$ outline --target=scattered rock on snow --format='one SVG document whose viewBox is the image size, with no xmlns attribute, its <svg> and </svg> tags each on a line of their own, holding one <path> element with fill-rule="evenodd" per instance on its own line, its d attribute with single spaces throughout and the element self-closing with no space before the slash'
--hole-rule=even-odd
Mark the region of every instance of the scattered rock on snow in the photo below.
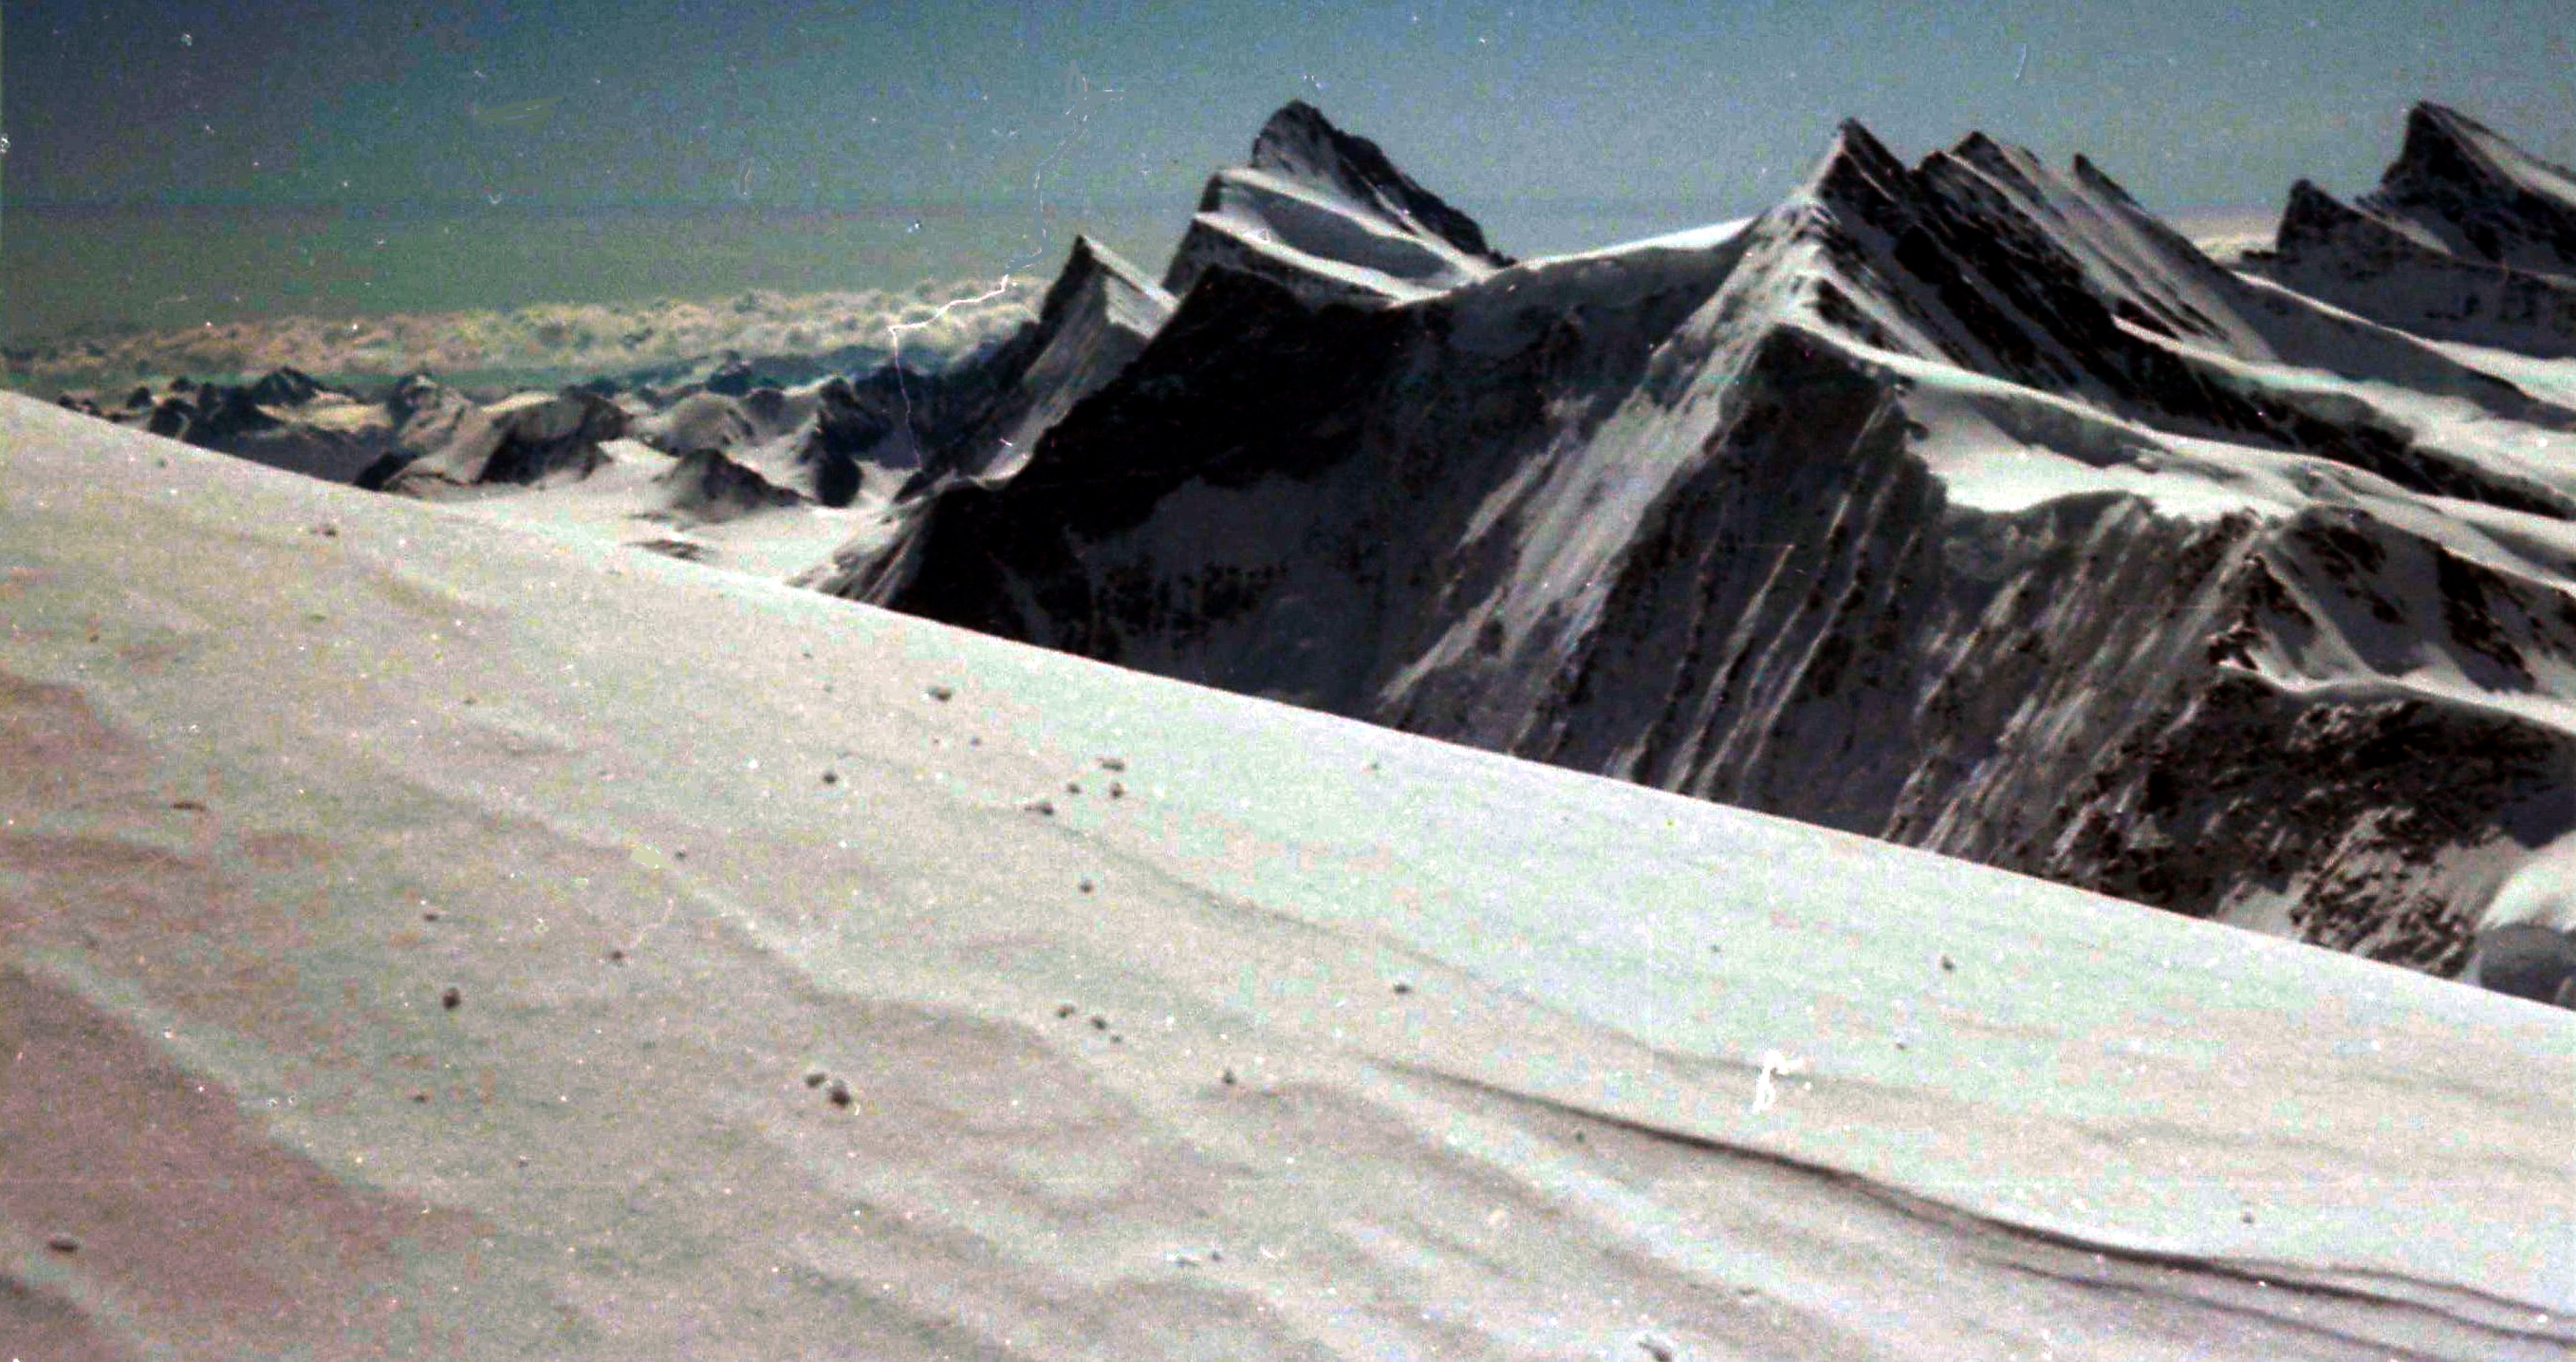
<svg viewBox="0 0 2576 1362">
<path fill-rule="evenodd" d="M 461 990 L 453 985 L 443 991 L 441 995 L 441 1004 L 444 1009 L 452 1011 L 458 1009 L 461 1005 Z"/>
</svg>

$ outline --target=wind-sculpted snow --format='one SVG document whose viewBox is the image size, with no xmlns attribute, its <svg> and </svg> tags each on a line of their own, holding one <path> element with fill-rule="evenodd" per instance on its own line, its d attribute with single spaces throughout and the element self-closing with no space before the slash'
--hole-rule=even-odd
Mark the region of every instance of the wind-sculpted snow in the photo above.
<svg viewBox="0 0 2576 1362">
<path fill-rule="evenodd" d="M 1282 276 L 1284 257 L 1198 269 L 1175 315 L 1119 376 L 1053 424 L 1014 479 L 938 491 L 812 581 L 842 594 L 1087 656 L 1934 849 L 2446 974 L 2467 962 L 2482 905 L 2514 867 L 2576 823 L 2576 413 L 2442 347 L 2218 266 L 2080 158 L 2066 175 L 1981 135 L 1909 166 L 1852 124 L 1797 195 L 1749 224 L 1615 250 L 1456 274 L 1369 295 Z"/>
<path fill-rule="evenodd" d="M 355 493 L 0 395 L 0 1060 L 0 1341 L 24 1357 L 929 1358 L 1565 1358 L 2537 1361 L 2576 1351 L 2567 1132 L 2576 1071 L 2567 1015 L 1933 855 L 1088 663 L 725 573 L 530 532 L 497 508 L 557 506 L 669 455 L 630 450 L 560 493 L 438 504 Z M 1559 404 L 1583 372 L 1615 391 L 1682 396 L 1617 326 L 1686 317 L 1726 258 L 1709 243 L 1665 256 L 1537 265 L 1444 324 L 1351 308 L 1317 333 L 1386 345 L 1430 383 L 1447 348 L 1512 363 L 1515 308 L 1580 300 L 1599 353 L 1558 342 Z M 1792 337 L 1740 358 L 1752 381 L 1860 383 L 1866 359 Z M 1893 408 L 1852 388 L 1861 447 Z M 1561 438 L 1611 425 L 1571 404 Z"/>
</svg>

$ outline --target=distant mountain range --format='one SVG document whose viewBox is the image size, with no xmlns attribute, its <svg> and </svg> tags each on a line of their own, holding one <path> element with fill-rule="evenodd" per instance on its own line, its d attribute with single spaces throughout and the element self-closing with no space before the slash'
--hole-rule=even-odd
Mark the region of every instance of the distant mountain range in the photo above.
<svg viewBox="0 0 2576 1362">
<path fill-rule="evenodd" d="M 653 547 L 724 561 L 690 529 L 838 513 L 846 543 L 796 579 L 821 590 L 1045 647 L 1897 841 L 2401 964 L 2570 999 L 2576 757 L 2576 180 L 2456 111 L 2420 106 L 2381 188 L 2353 205 L 2296 185 L 2273 247 L 2222 266 L 2080 157 L 2064 171 L 1980 134 L 1910 164 L 1850 123 L 1796 194 L 1757 218 L 1595 252 L 1516 262 L 1371 143 L 1292 103 L 1260 130 L 1247 165 L 1218 172 L 1161 282 L 1082 241 L 1033 322 L 939 370 L 888 367 L 790 386 L 743 374 L 462 409 L 427 386 L 387 401 L 373 456 L 267 460 L 419 494 L 576 486 L 613 464 L 654 470 L 632 514 L 672 527 Z M 365 422 L 299 390 L 186 401 L 204 430 Z M 148 391 L 128 419 L 170 422 Z M 2515 962 L 2485 969 L 2481 931 Z"/>
</svg>

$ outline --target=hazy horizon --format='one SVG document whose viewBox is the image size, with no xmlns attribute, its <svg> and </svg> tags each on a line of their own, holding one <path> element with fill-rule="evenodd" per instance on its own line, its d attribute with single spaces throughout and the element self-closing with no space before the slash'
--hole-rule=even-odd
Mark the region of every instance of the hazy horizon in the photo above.
<svg viewBox="0 0 2576 1362">
<path fill-rule="evenodd" d="M 2423 98 L 2454 104 L 2551 160 L 2576 160 L 2575 54 L 2549 4 L 2377 2 L 2332 15 L 2249 15 L 2213 1 L 2157 9 L 1999 1 L 1928 7 L 1371 5 L 1288 12 L 1235 3 L 1155 15 L 1105 7 L 936 4 L 845 16 L 795 6 L 579 0 L 517 15 L 498 5 L 227 6 L 37 1 L 9 6 L 0 50 L 0 338 L 22 342 L 80 327 L 166 326 L 309 310 L 328 315 L 787 289 L 863 288 L 1051 269 L 1079 230 L 1153 268 L 1170 248 L 1210 171 L 1242 159 L 1263 117 L 1290 98 L 1309 99 L 1524 255 L 1585 248 L 1758 212 L 1796 185 L 1845 117 L 1863 120 L 1910 160 L 1978 129 L 2062 163 L 2081 151 L 2160 213 L 2268 211 L 2301 176 L 2346 195 L 2366 189 L 2395 151 L 2405 108 Z"/>
</svg>

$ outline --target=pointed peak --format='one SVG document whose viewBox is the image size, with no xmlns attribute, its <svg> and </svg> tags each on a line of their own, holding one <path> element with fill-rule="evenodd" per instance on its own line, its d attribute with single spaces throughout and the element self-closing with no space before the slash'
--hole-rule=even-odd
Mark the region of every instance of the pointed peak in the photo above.
<svg viewBox="0 0 2576 1362">
<path fill-rule="evenodd" d="M 2125 203 L 2136 207 L 2138 201 L 2124 187 L 2102 170 L 2084 154 L 2078 153 L 2073 157 L 2071 165 L 2072 174 L 2079 184 L 2110 195 Z"/>
<path fill-rule="evenodd" d="M 2474 142 L 2479 135 L 2493 136 L 2483 126 L 2447 106 L 2421 101 L 2410 108 L 2405 120 L 2398 165 L 2423 164 L 2472 152 Z"/>
<path fill-rule="evenodd" d="M 1895 163 L 1897 159 L 1881 140 L 1857 119 L 1844 119 L 1837 125 L 1836 138 L 1833 149 L 1836 154 L 1846 152 Z"/>
<path fill-rule="evenodd" d="M 1419 231 L 1438 237 L 1461 252 L 1496 265 L 1509 265 L 1512 260 L 1491 248 L 1477 223 L 1399 170 L 1375 141 L 1343 131 L 1312 105 L 1297 99 L 1283 106 L 1265 122 L 1252 147 L 1249 167 L 1365 205 Z M 1222 200 L 1222 184 L 1211 182 L 1200 211 L 1213 211 Z"/>
<path fill-rule="evenodd" d="M 1852 197 L 1885 198 L 1900 194 L 1910 173 L 1903 163 L 1859 121 L 1847 119 L 1839 125 L 1833 142 L 1806 182 L 1805 192 L 1819 201 L 1831 202 Z"/>
<path fill-rule="evenodd" d="M 1265 122 L 1253 144 L 1253 157 L 1257 165 L 1265 145 L 1344 135 L 1316 106 L 1301 99 L 1294 99 L 1279 108 Z"/>
<path fill-rule="evenodd" d="M 2423 136 L 2460 140 L 2477 135 L 2493 136 L 2492 131 L 2476 120 L 2447 106 L 2429 101 L 2421 101 L 2411 107 L 2406 118 L 2406 135 L 2410 137 Z"/>
<path fill-rule="evenodd" d="M 1169 307 L 1171 301 L 1165 292 L 1110 248 L 1085 233 L 1075 238 L 1066 262 L 1046 294 L 1039 309 L 1041 319 L 1051 321 L 1061 316 L 1076 297 L 1096 280 L 1108 279 L 1126 290 Z"/>
<path fill-rule="evenodd" d="M 2001 142 L 1980 131 L 1972 131 L 1951 149 L 1927 159 L 1924 168 L 1928 170 L 1936 162 L 1947 160 L 1966 165 L 1991 178 L 2023 184 L 2037 184 L 2050 178 L 2047 166 L 2037 154 L 2026 148 Z"/>
<path fill-rule="evenodd" d="M 1972 130 L 1952 150 L 1951 154 L 1963 160 L 1980 164 L 2008 159 L 2009 149 L 1980 130 Z"/>
</svg>

